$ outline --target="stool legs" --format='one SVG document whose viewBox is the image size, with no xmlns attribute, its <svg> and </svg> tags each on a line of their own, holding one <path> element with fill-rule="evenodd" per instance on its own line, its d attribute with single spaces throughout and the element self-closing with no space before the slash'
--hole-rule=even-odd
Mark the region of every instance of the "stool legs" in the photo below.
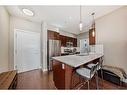
<svg viewBox="0 0 127 95">
<path fill-rule="evenodd" d="M 101 67 L 101 73 L 102 85 L 102 89 L 103 87 L 103 72 Z"/>
<path fill-rule="evenodd" d="M 89 89 L 89 81 L 87 81 L 88 87 L 88 91 Z"/>
<path fill-rule="evenodd" d="M 98 72 L 96 72 L 96 81 L 97 89 L 99 89 L 98 78 Z"/>
</svg>

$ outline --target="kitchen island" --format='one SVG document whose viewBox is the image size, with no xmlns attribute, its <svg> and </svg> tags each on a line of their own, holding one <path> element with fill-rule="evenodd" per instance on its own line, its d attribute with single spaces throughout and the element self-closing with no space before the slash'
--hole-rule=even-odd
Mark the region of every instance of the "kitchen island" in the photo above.
<svg viewBox="0 0 127 95">
<path fill-rule="evenodd" d="M 80 78 L 75 72 L 76 69 L 84 66 L 90 63 L 90 62 L 97 63 L 95 62 L 99 61 L 99 59 L 103 57 L 103 54 L 95 54 L 83 55 L 75 54 L 77 55 L 73 55 L 63 56 L 53 57 L 53 80 L 55 85 L 57 89 L 72 89 L 76 87 L 76 86 L 81 80 Z"/>
</svg>

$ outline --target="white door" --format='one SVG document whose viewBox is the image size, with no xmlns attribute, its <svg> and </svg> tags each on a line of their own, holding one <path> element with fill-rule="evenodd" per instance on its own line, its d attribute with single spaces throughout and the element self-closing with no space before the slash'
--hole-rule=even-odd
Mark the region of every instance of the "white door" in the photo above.
<svg viewBox="0 0 127 95">
<path fill-rule="evenodd" d="M 23 72 L 31 70 L 37 69 L 41 67 L 40 54 L 40 33 L 32 32 L 21 30 L 15 30 L 15 47 L 14 45 L 15 49 L 14 57 L 15 63 L 14 62 L 15 66 L 15 69 L 19 70 L 17 71 L 19 72 Z"/>
</svg>

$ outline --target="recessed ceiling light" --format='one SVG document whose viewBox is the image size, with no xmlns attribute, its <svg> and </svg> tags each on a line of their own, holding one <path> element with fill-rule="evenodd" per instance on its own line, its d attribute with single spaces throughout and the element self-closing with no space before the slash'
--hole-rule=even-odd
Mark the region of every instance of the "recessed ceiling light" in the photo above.
<svg viewBox="0 0 127 95">
<path fill-rule="evenodd" d="M 30 9 L 23 8 L 22 10 L 24 14 L 28 15 L 29 16 L 33 16 L 34 15 L 33 11 L 29 10 Z"/>
</svg>

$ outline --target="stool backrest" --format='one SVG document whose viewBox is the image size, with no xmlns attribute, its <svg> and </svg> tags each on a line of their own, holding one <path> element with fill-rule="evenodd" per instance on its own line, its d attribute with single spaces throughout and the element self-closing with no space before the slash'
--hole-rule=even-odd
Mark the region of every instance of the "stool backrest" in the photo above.
<svg viewBox="0 0 127 95">
<path fill-rule="evenodd" d="M 98 70 L 101 68 L 102 68 L 103 60 L 103 58 L 101 58 L 99 59 Z"/>
<path fill-rule="evenodd" d="M 99 64 L 97 61 L 96 65 L 92 66 L 90 73 L 90 77 L 92 78 L 97 71 Z"/>
</svg>

